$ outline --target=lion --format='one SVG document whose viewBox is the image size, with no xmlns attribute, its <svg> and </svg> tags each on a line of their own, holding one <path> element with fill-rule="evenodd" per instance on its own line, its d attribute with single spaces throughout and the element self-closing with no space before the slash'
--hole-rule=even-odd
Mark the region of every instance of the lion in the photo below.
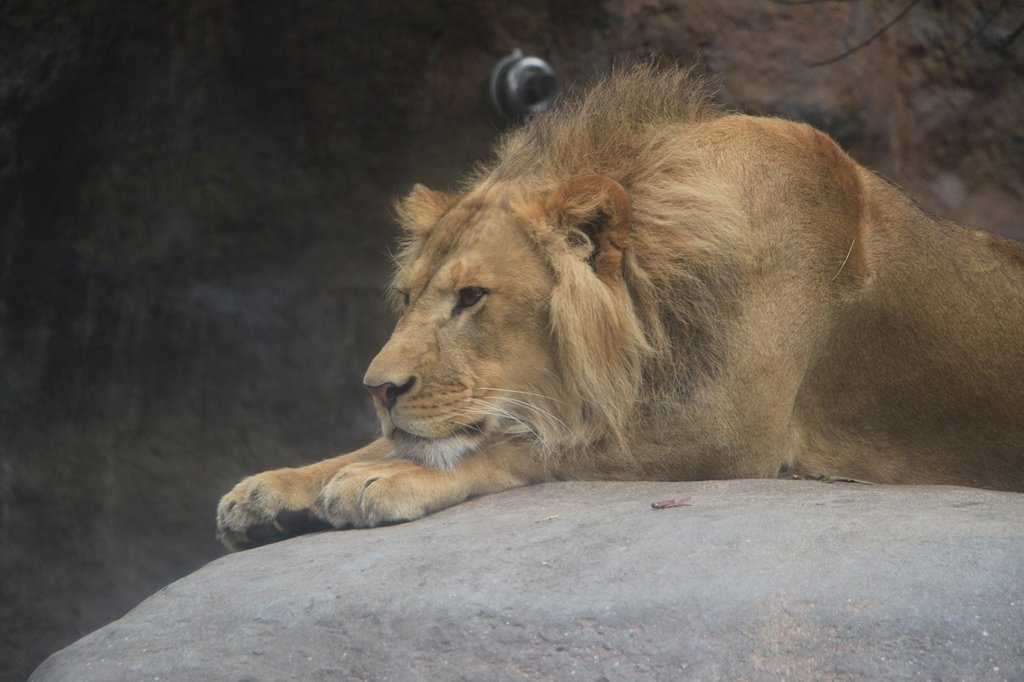
<svg viewBox="0 0 1024 682">
<path fill-rule="evenodd" d="M 785 477 L 800 472 L 882 483 L 948 484 L 1024 491 L 1024 246 L 929 215 L 899 188 L 858 164 L 824 133 L 799 122 L 727 112 L 713 105 L 709 89 L 686 69 L 640 65 L 616 71 L 588 90 L 504 136 L 493 157 L 452 194 L 416 185 L 396 207 L 404 234 L 390 293 L 398 318 L 394 331 L 363 377 L 379 417 L 382 436 L 360 450 L 300 468 L 277 469 L 246 478 L 220 500 L 217 535 L 232 550 L 319 528 L 369 527 L 409 521 L 477 496 L 542 482 L 565 480 L 683 480 Z"/>
</svg>

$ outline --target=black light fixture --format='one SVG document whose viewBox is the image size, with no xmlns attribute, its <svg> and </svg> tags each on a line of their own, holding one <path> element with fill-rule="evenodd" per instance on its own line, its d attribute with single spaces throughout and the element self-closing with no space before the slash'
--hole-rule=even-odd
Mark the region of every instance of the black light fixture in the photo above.
<svg viewBox="0 0 1024 682">
<path fill-rule="evenodd" d="M 554 70 L 546 61 L 537 57 L 523 55 L 521 50 L 517 49 L 497 63 L 492 72 L 489 89 L 490 101 L 496 112 L 506 121 L 514 121 L 549 109 L 554 102 L 557 92 L 557 86 Z"/>
</svg>

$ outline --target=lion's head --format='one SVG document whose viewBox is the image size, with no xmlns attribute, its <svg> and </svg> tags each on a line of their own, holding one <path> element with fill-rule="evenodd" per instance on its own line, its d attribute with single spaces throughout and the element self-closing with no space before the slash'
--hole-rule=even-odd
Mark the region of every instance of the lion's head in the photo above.
<svg viewBox="0 0 1024 682">
<path fill-rule="evenodd" d="M 624 263 L 629 242 L 630 202 L 621 185 L 603 175 L 572 179 L 540 197 L 504 184 L 486 185 L 461 195 L 448 195 L 417 186 L 398 206 L 408 236 L 391 289 L 400 316 L 392 336 L 368 368 L 364 381 L 373 393 L 385 436 L 393 439 L 400 455 L 446 467 L 490 439 L 509 436 L 532 438 L 542 447 L 576 445 L 596 438 L 621 436 L 622 409 L 638 391 L 639 363 L 647 345 L 624 283 Z"/>
</svg>

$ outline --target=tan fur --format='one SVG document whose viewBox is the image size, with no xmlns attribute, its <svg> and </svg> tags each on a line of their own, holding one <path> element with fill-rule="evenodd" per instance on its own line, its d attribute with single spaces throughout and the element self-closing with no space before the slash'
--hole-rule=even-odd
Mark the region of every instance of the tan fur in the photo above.
<svg viewBox="0 0 1024 682">
<path fill-rule="evenodd" d="M 887 483 L 945 483 L 1024 491 L 1024 247 L 929 216 L 897 188 L 856 164 L 825 135 L 800 123 L 719 112 L 686 71 L 639 66 L 618 73 L 503 139 L 493 162 L 477 170 L 459 195 L 440 194 L 419 186 L 398 206 L 407 232 L 393 285 L 400 316 L 393 335 L 367 371 L 365 382 L 374 389 L 384 437 L 361 451 L 300 469 L 271 472 L 246 479 L 222 500 L 218 514 L 219 536 L 233 549 L 300 530 L 278 519 L 282 510 L 305 510 L 334 527 L 363 526 L 412 519 L 477 495 L 540 481 L 575 478 L 675 480 L 774 476 L 794 470 Z"/>
</svg>

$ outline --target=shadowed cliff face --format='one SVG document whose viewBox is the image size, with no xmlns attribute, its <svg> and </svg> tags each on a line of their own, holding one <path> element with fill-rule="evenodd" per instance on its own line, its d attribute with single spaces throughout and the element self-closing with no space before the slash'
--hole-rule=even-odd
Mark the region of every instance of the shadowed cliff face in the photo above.
<svg viewBox="0 0 1024 682">
<path fill-rule="evenodd" d="M 221 553 L 213 539 L 213 510 L 218 496 L 245 473 L 308 461 L 352 446 L 372 436 L 377 424 L 359 386 L 364 367 L 389 330 L 379 294 L 390 266 L 386 247 L 395 235 L 389 202 L 416 181 L 443 188 L 485 152 L 499 129 L 483 98 L 490 66 L 515 46 L 548 57 L 568 84 L 621 58 L 652 53 L 689 60 L 699 53 L 729 106 L 808 120 L 828 130 L 858 158 L 909 188 L 927 208 L 978 226 L 1020 235 L 1024 210 L 1024 140 L 1019 113 L 1024 107 L 1021 12 L 1000 2 L 919 4 L 880 38 L 834 65 L 809 66 L 859 44 L 906 6 L 897 2 L 857 2 L 815 7 L 746 3 L 613 1 L 600 8 L 589 2 L 341 3 L 141 2 L 13 2 L 0 9 L 0 573 L 0 678 L 21 677 L 51 650 L 120 614 L 152 590 Z"/>
</svg>

